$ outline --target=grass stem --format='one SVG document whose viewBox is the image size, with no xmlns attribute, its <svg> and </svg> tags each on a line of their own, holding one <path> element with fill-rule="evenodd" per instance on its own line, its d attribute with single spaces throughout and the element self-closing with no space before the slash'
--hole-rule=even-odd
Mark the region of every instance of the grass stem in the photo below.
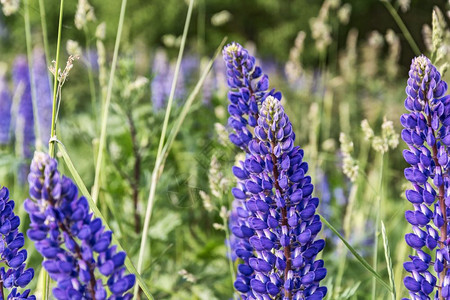
<svg viewBox="0 0 450 300">
<path fill-rule="evenodd" d="M 33 71 L 33 57 L 32 52 L 31 29 L 29 13 L 29 0 L 24 0 L 24 13 L 25 33 L 27 54 L 28 68 L 29 77 L 31 90 L 31 95 L 33 114 L 35 136 L 36 136 L 35 142 L 37 151 L 42 149 L 42 139 L 40 126 L 38 109 L 37 100 L 36 89 Z"/>
<path fill-rule="evenodd" d="M 379 183 L 379 187 L 377 200 L 376 215 L 375 227 L 374 234 L 373 259 L 373 267 L 375 271 L 377 271 L 378 257 L 378 246 L 379 228 L 379 224 L 381 220 L 381 214 L 382 192 L 383 175 L 384 159 L 384 154 L 382 153 L 381 155 Z M 371 300 L 375 300 L 376 298 L 376 287 L 377 283 L 375 279 L 373 279 L 372 284 Z"/>
<path fill-rule="evenodd" d="M 49 147 L 49 154 L 51 157 L 55 157 L 55 147 L 53 139 L 54 136 L 56 139 L 56 126 L 57 114 L 58 80 L 59 59 L 60 51 L 61 40 L 62 28 L 63 12 L 64 4 L 64 0 L 60 0 L 60 8 L 59 19 L 57 44 L 55 64 L 55 71 L 54 78 L 53 93 L 52 116 L 50 136 Z"/>
<path fill-rule="evenodd" d="M 124 22 L 127 0 L 122 0 L 118 27 L 116 37 L 113 57 L 105 102 L 102 113 L 101 126 L 101 131 L 100 135 L 99 146 L 96 163 L 95 173 L 94 184 L 92 188 L 92 197 L 95 204 L 97 201 L 100 188 L 100 176 L 101 168 L 103 160 L 103 154 L 105 146 L 106 140 L 106 132 L 109 112 L 109 108 L 112 94 L 112 90 L 114 81 L 115 72 L 117 65 L 118 55 L 122 31 Z"/>
<path fill-rule="evenodd" d="M 399 27 L 414 53 L 417 56 L 421 54 L 421 52 L 418 46 L 414 40 L 407 27 L 401 18 L 396 10 L 392 5 L 390 1 L 386 0 L 380 0 L 385 6 Z"/>
<path fill-rule="evenodd" d="M 182 37 L 181 43 L 174 74 L 172 81 L 171 89 L 166 110 L 161 134 L 156 157 L 155 165 L 152 173 L 150 190 L 147 205 L 143 228 L 137 268 L 138 272 L 142 271 L 143 262 L 147 238 L 149 224 L 153 207 L 157 181 L 158 181 L 160 168 L 163 158 L 162 152 L 164 145 L 173 99 L 175 94 L 175 90 L 185 46 L 188 31 L 193 8 L 194 0 L 190 0 Z M 135 298 L 138 293 L 137 288 L 135 288 Z"/>
</svg>

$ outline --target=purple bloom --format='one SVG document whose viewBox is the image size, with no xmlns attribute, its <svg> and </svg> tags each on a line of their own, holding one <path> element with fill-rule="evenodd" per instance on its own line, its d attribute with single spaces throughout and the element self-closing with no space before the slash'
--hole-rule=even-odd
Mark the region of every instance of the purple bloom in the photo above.
<svg viewBox="0 0 450 300">
<path fill-rule="evenodd" d="M 17 292 L 17 288 L 24 288 L 34 278 L 34 270 L 31 268 L 25 270 L 27 256 L 27 252 L 25 249 L 21 249 L 24 245 L 25 240 L 23 234 L 18 232 L 18 228 L 20 224 L 20 218 L 14 214 L 15 201 L 9 199 L 9 193 L 8 188 L 4 187 L 0 189 L 0 250 L 1 260 L 7 267 L 0 267 L 0 294 L 3 294 L 3 288 L 9 289 L 10 293 L 7 299 L 23 299 L 36 300 L 35 296 L 29 295 L 30 290 L 26 290 L 21 295 Z"/>
<path fill-rule="evenodd" d="M 28 65 L 25 56 L 20 55 L 15 60 L 13 68 L 13 78 L 15 89 L 15 93 L 19 93 L 20 99 L 16 124 L 16 137 L 22 141 L 22 147 L 20 155 L 26 159 L 30 159 L 34 150 L 35 141 L 34 122 L 32 101 L 30 79 Z"/>
<path fill-rule="evenodd" d="M 36 48 L 33 52 L 33 77 L 35 84 L 37 99 L 37 111 L 38 120 L 40 127 L 41 141 L 43 145 L 47 145 L 50 138 L 50 131 L 51 125 L 52 111 L 53 95 L 51 87 L 50 78 L 48 74 L 48 70 L 46 62 L 45 55 L 42 49 Z"/>
<path fill-rule="evenodd" d="M 412 226 L 413 232 L 405 235 L 406 243 L 416 251 L 404 265 L 405 269 L 412 274 L 404 279 L 404 284 L 409 291 L 411 299 L 429 299 L 429 295 L 434 293 L 434 299 L 446 299 L 450 298 L 449 245 L 448 217 L 450 212 L 449 184 L 450 180 L 446 175 L 449 171 L 448 146 L 450 142 L 450 95 L 445 96 L 447 89 L 447 83 L 441 80 L 441 75 L 431 63 L 429 59 L 422 55 L 412 60 L 406 92 L 405 108 L 411 113 L 402 115 L 400 120 L 404 128 L 401 135 L 410 149 L 403 151 L 404 158 L 412 166 L 405 169 L 405 176 L 412 184 L 412 189 L 406 191 L 406 197 L 413 205 L 413 210 L 406 211 L 405 215 L 406 219 Z"/>
<path fill-rule="evenodd" d="M 310 176 L 305 176 L 309 166 L 303 160 L 303 150 L 294 145 L 295 136 L 290 122 L 281 103 L 281 93 L 267 92 L 268 80 L 259 67 L 254 66 L 255 59 L 238 44 L 231 44 L 224 49 L 224 57 L 227 63 L 228 83 L 231 89 L 229 96 L 231 103 L 229 107 L 230 116 L 229 123 L 236 133 L 229 136 L 231 141 L 247 152 L 246 160 L 239 166 L 233 167 L 233 172 L 238 180 L 238 186 L 232 189 L 238 218 L 233 221 L 232 233 L 236 238 L 234 249 L 236 256 L 240 258 L 242 263 L 238 266 L 238 274 L 234 286 L 243 299 L 323 299 L 328 290 L 320 285 L 320 281 L 327 275 L 323 260 L 316 260 L 317 254 L 325 247 L 325 241 L 316 238 L 322 227 L 320 219 L 316 212 L 319 202 L 318 198 L 312 197 L 313 187 Z M 250 127 L 254 128 L 254 135 L 250 132 Z"/>
<path fill-rule="evenodd" d="M 255 58 L 249 54 L 247 50 L 237 43 L 233 43 L 226 46 L 223 51 L 223 57 L 226 63 L 227 69 L 227 81 L 230 89 L 228 96 L 230 102 L 228 109 L 230 116 L 228 120 L 228 125 L 235 131 L 228 136 L 234 144 L 244 150 L 247 150 L 248 143 L 252 140 L 253 136 L 250 129 L 257 126 L 258 106 L 264 99 L 269 86 L 268 76 L 262 73 L 262 69 L 255 65 Z M 277 93 L 276 97 L 280 98 L 281 94 Z M 268 94 L 273 94 L 273 90 L 272 92 Z"/>
<path fill-rule="evenodd" d="M 10 139 L 11 117 L 12 98 L 9 90 L 8 85 L 5 74 L 0 74 L 0 133 L 0 145 L 5 145 L 9 143 Z"/>
<path fill-rule="evenodd" d="M 155 55 L 152 70 L 153 75 L 153 79 L 151 83 L 151 98 L 153 106 L 154 111 L 159 111 L 165 108 L 169 97 L 173 79 L 175 71 L 175 65 L 170 64 L 170 63 L 165 52 L 161 50 L 158 50 Z M 185 93 L 185 85 L 184 81 L 183 70 L 180 70 L 177 83 L 175 92 L 174 99 L 180 99 L 184 97 Z"/>
<path fill-rule="evenodd" d="M 111 231 L 105 231 L 100 218 L 93 218 L 93 214 L 89 212 L 89 206 L 85 197 L 78 197 L 78 190 L 75 184 L 68 178 L 61 175 L 57 169 L 57 162 L 46 154 L 36 153 L 31 165 L 28 179 L 30 186 L 30 199 L 25 200 L 25 209 L 29 213 L 31 221 L 30 228 L 27 233 L 29 238 L 35 242 L 36 249 L 45 258 L 43 265 L 57 285 L 53 290 L 53 294 L 56 299 L 94 299 L 98 300 L 109 299 L 132 299 L 132 294 L 127 292 L 135 284 L 135 276 L 131 274 L 125 275 L 124 261 L 126 256 L 125 252 L 116 252 L 116 246 L 110 246 L 112 235 Z M 107 280 L 105 285 L 100 275 Z M 110 293 L 105 290 L 107 285 Z"/>
</svg>

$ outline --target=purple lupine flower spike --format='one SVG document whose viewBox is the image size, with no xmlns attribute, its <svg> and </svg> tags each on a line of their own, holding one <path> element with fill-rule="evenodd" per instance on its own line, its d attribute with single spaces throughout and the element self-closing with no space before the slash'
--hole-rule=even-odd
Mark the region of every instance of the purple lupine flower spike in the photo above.
<svg viewBox="0 0 450 300">
<path fill-rule="evenodd" d="M 262 69 L 255 65 L 255 58 L 249 54 L 247 50 L 237 43 L 231 43 L 224 48 L 223 53 L 223 57 L 226 63 L 227 71 L 227 79 L 230 90 L 228 96 L 230 103 L 228 107 L 229 116 L 228 125 L 235 131 L 228 136 L 234 144 L 247 152 L 248 143 L 252 140 L 253 136 L 250 129 L 257 125 L 258 111 L 258 107 L 267 95 L 269 84 L 268 76 L 262 73 Z M 279 99 L 282 94 L 278 94 L 274 96 Z M 273 94 L 273 90 L 272 92 L 268 94 Z"/>
<path fill-rule="evenodd" d="M 413 205 L 413 210 L 406 211 L 405 215 L 406 219 L 412 226 L 413 232 L 405 235 L 406 243 L 416 251 L 404 265 L 404 268 L 411 274 L 404 279 L 404 283 L 409 292 L 411 299 L 430 299 L 430 294 L 434 294 L 435 299 L 450 299 L 449 243 L 448 218 L 450 214 L 449 179 L 446 175 L 449 171 L 450 119 L 450 96 L 446 94 L 448 84 L 441 79 L 441 75 L 432 64 L 428 58 L 422 55 L 412 60 L 406 92 L 405 108 L 411 113 L 402 115 L 400 120 L 404 128 L 401 135 L 410 149 L 402 151 L 404 158 L 412 166 L 405 169 L 405 176 L 412 184 L 413 189 L 406 190 L 406 197 Z"/>
<path fill-rule="evenodd" d="M 30 290 L 26 290 L 21 295 L 16 288 L 25 288 L 34 276 L 34 270 L 31 268 L 26 269 L 25 262 L 27 258 L 27 250 L 21 249 L 24 245 L 25 240 L 23 234 L 18 232 L 18 228 L 20 224 L 20 218 L 14 214 L 15 202 L 9 198 L 9 190 L 5 187 L 0 188 L 0 251 L 1 261 L 7 265 L 7 268 L 3 267 L 0 268 L 0 300 L 2 297 L 5 288 L 11 291 L 6 299 L 13 299 L 36 300 L 35 296 L 30 295 Z"/>
<path fill-rule="evenodd" d="M 328 290 L 318 284 L 327 275 L 323 260 L 316 260 L 316 256 L 325 246 L 324 240 L 315 239 L 322 226 L 320 219 L 316 212 L 319 202 L 318 198 L 312 197 L 313 187 L 310 176 L 305 176 L 309 166 L 303 160 L 303 150 L 294 146 L 295 135 L 290 122 L 279 99 L 269 95 L 263 102 L 255 129 L 255 138 L 249 144 L 250 152 L 241 168 L 233 167 L 234 175 L 242 180 L 239 187 L 232 190 L 236 198 L 244 200 L 243 211 L 247 214 L 246 223 L 239 228 L 234 227 L 233 233 L 249 236 L 246 252 L 240 251 L 236 254 L 244 260 L 238 268 L 238 274 L 235 286 L 244 299 L 259 299 L 263 297 L 283 297 L 283 299 L 322 299 Z"/>
<path fill-rule="evenodd" d="M 9 90 L 8 85 L 5 74 L 2 74 L 0 70 L 0 130 L 0 145 L 7 145 L 10 140 L 11 116 L 12 98 Z"/>
<path fill-rule="evenodd" d="M 153 108 L 156 111 L 163 109 L 167 99 L 168 95 L 166 89 L 167 82 L 166 74 L 170 68 L 168 60 L 165 52 L 161 50 L 158 50 L 155 55 L 152 68 L 152 72 L 154 76 L 151 85 L 151 97 Z"/>
<path fill-rule="evenodd" d="M 35 141 L 34 122 L 32 101 L 30 80 L 28 64 L 24 55 L 16 57 L 13 68 L 13 78 L 15 89 L 15 93 L 20 93 L 20 99 L 16 127 L 21 132 L 17 132 L 23 140 L 21 156 L 26 159 L 31 158 L 34 150 Z"/>
<path fill-rule="evenodd" d="M 151 85 L 151 98 L 154 111 L 159 111 L 165 108 L 168 99 L 170 94 L 173 78 L 174 80 L 175 69 L 175 65 L 170 63 L 165 52 L 162 50 L 158 50 L 155 55 L 152 70 L 154 76 Z M 180 70 L 174 96 L 174 99 L 182 99 L 185 95 L 185 80 L 184 76 L 186 75 L 181 68 Z M 190 67 L 186 66 L 188 68 Z"/>
<path fill-rule="evenodd" d="M 229 137 L 231 141 L 247 153 L 245 161 L 239 166 L 233 167 L 233 172 L 237 179 L 237 186 L 231 190 L 235 199 L 233 205 L 237 213 L 237 218 L 230 219 L 231 231 L 236 238 L 233 244 L 235 255 L 243 261 L 238 267 L 238 273 L 234 286 L 243 299 L 323 299 L 327 292 L 326 287 L 321 287 L 320 282 L 326 275 L 323 260 L 316 260 L 317 254 L 325 247 L 325 241 L 316 238 L 322 227 L 320 219 L 316 212 L 319 202 L 318 198 L 312 197 L 313 187 L 310 176 L 305 176 L 309 166 L 303 160 L 303 150 L 294 146 L 295 135 L 290 122 L 281 103 L 281 93 L 272 91 L 268 92 L 268 79 L 259 67 L 254 66 L 255 59 L 240 45 L 234 43 L 227 46 L 224 51 L 224 57 L 227 64 L 228 83 L 230 88 L 229 97 L 231 103 L 229 107 L 230 117 L 229 124 L 236 132 Z"/>
<path fill-rule="evenodd" d="M 25 209 L 29 213 L 31 221 L 30 228 L 27 233 L 29 238 L 35 242 L 36 249 L 45 258 L 43 265 L 57 285 L 53 290 L 53 294 L 56 299 L 90 299 L 99 300 L 132 299 L 132 294 L 126 292 L 134 286 L 135 278 L 133 274 L 125 274 L 125 252 L 116 252 L 116 246 L 111 246 L 112 232 L 104 230 L 101 219 L 93 218 L 93 214 L 89 212 L 89 206 L 85 197 L 78 197 L 78 189 L 71 179 L 61 175 L 57 169 L 57 161 L 44 153 L 35 153 L 30 169 L 30 173 L 28 178 L 30 186 L 30 199 L 25 200 Z M 105 284 L 101 278 L 108 278 Z M 107 285 L 109 292 L 105 290 Z"/>
<path fill-rule="evenodd" d="M 35 83 L 37 99 L 37 113 L 40 129 L 41 141 L 42 145 L 47 145 L 50 138 L 49 133 L 50 133 L 52 113 L 53 100 L 50 78 L 48 74 L 48 69 L 44 53 L 42 49 L 36 48 L 33 52 L 33 78 Z"/>
</svg>

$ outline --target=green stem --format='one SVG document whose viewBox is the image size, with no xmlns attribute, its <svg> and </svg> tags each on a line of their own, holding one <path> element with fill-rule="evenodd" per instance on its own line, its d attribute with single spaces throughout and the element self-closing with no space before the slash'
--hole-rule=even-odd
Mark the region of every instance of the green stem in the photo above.
<svg viewBox="0 0 450 300">
<path fill-rule="evenodd" d="M 52 113 L 52 119 L 51 126 L 50 137 L 56 136 L 56 122 L 57 94 L 58 72 L 59 65 L 58 67 L 60 49 L 62 28 L 63 10 L 64 4 L 64 0 L 60 0 L 60 8 L 58 28 L 57 48 L 56 52 L 55 71 L 54 77 Z M 40 7 L 42 27 L 44 38 L 44 50 L 46 53 L 46 60 L 48 60 L 49 51 L 48 46 L 48 41 L 45 17 L 45 10 L 44 5 L 42 0 L 40 0 Z M 48 272 L 44 270 L 43 291 L 43 299 L 47 300 L 49 295 L 50 281 Z M 55 157 L 55 148 L 53 142 L 49 141 L 49 154 L 51 157 Z"/>
<path fill-rule="evenodd" d="M 42 140 L 39 119 L 38 121 L 39 116 L 38 112 L 36 92 L 36 88 L 34 79 L 33 68 L 32 44 L 31 37 L 31 30 L 29 14 L 29 0 L 24 0 L 24 11 L 25 33 L 26 43 L 28 66 L 31 91 L 31 96 L 33 112 L 34 126 L 36 140 L 35 142 L 37 150 L 41 150 L 42 146 Z"/>
<path fill-rule="evenodd" d="M 351 218 L 353 214 L 353 210 L 358 190 L 358 186 L 359 176 L 354 184 L 353 184 L 350 192 L 349 199 L 346 211 L 344 218 L 343 225 L 344 235 L 347 240 L 350 236 L 351 230 Z M 342 291 L 341 286 L 342 280 L 345 270 L 346 260 L 347 254 L 346 250 L 341 252 L 342 257 L 339 264 L 338 272 L 336 278 L 336 290 L 337 296 Z M 339 249 L 342 250 L 344 249 Z"/>
<path fill-rule="evenodd" d="M 178 78 L 181 62 L 183 55 L 190 22 L 192 13 L 194 0 L 190 0 L 189 6 L 186 18 L 181 42 L 174 75 L 172 82 L 170 93 L 162 129 L 154 169 L 152 173 L 151 184 L 150 189 L 144 222 L 142 238 L 141 241 L 137 269 L 140 274 L 142 268 L 147 239 L 148 229 L 150 222 L 151 215 L 153 207 L 155 193 L 156 191 L 156 184 L 158 180 L 160 167 L 162 165 L 163 157 L 162 152 L 164 145 L 167 128 L 176 86 Z M 139 293 L 136 286 L 133 294 L 137 295 Z"/>
<path fill-rule="evenodd" d="M 379 281 L 389 292 L 393 292 L 391 286 L 382 279 L 382 278 L 363 257 L 359 254 L 357 252 L 347 241 L 324 217 L 319 214 L 319 216 L 322 222 L 337 236 L 344 244 L 347 248 L 355 257 L 365 269 L 369 271 L 375 279 Z"/>
<path fill-rule="evenodd" d="M 39 0 L 39 5 L 41 24 L 43 36 L 44 49 L 46 61 L 46 65 L 49 66 L 50 64 L 50 55 L 48 37 L 47 29 L 46 16 L 44 0 Z"/>
<path fill-rule="evenodd" d="M 381 156 L 379 186 L 377 203 L 376 218 L 374 237 L 374 244 L 373 249 L 374 253 L 373 260 L 373 267 L 375 271 L 377 271 L 378 255 L 378 245 L 379 225 L 381 217 L 381 211 L 382 193 L 383 171 L 384 157 L 384 153 L 382 153 Z M 376 281 L 377 280 L 373 279 L 372 284 L 372 300 L 376 300 Z"/>
<path fill-rule="evenodd" d="M 396 10 L 388 0 L 380 0 L 385 6 L 399 27 L 409 44 L 411 48 L 415 54 L 417 56 L 421 54 L 421 52 L 409 31 Z"/>
<path fill-rule="evenodd" d="M 106 133 L 110 102 L 111 100 L 114 77 L 117 64 L 118 54 L 123 27 L 126 8 L 127 0 L 122 0 L 118 28 L 116 36 L 114 51 L 111 70 L 108 85 L 106 98 L 105 103 L 103 110 L 100 138 L 95 173 L 94 184 L 92 188 L 92 196 L 95 204 L 97 202 L 100 186 L 100 174 L 103 158 L 103 154 L 105 146 L 106 140 Z"/>
<path fill-rule="evenodd" d="M 55 69 L 54 79 L 53 94 L 52 117 L 50 136 L 51 140 L 49 142 L 49 154 L 51 157 L 55 157 L 55 147 L 54 142 L 51 138 L 56 137 L 56 129 L 57 101 L 58 79 L 59 60 L 60 50 L 61 38 L 62 28 L 63 10 L 64 4 L 64 0 L 60 0 L 60 7 L 58 31 L 57 46 L 56 52 Z"/>
<path fill-rule="evenodd" d="M 231 247 L 229 243 L 230 243 L 230 234 L 228 226 L 228 222 L 227 218 L 223 218 L 223 222 L 226 238 L 227 244 L 226 242 L 228 254 L 229 253 L 231 256 Z M 229 258 L 228 256 L 229 268 L 231 278 L 232 288 L 236 279 L 235 277 L 235 273 L 232 260 L 230 256 Z"/>
</svg>

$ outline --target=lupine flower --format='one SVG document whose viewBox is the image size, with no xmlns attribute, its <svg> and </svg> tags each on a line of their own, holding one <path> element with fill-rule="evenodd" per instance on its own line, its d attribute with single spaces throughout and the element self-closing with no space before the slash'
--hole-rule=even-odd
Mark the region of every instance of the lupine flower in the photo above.
<svg viewBox="0 0 450 300">
<path fill-rule="evenodd" d="M 167 101 L 169 97 L 173 79 L 175 72 L 175 66 L 169 63 L 166 53 L 162 50 L 158 50 L 156 53 L 153 64 L 152 71 L 154 75 L 153 79 L 151 83 L 151 98 L 154 110 L 158 111 L 166 107 Z M 184 83 L 183 72 L 184 71 L 180 70 L 177 84 L 175 92 L 174 99 L 181 99 L 185 94 L 185 88 Z"/>
<path fill-rule="evenodd" d="M 26 58 L 21 55 L 16 58 L 13 68 L 13 80 L 16 92 L 20 94 L 20 99 L 16 127 L 16 135 L 19 135 L 22 140 L 22 157 L 26 159 L 31 158 L 34 148 L 35 141 L 34 122 L 32 101 L 30 79 L 28 65 Z"/>
<path fill-rule="evenodd" d="M 230 103 L 228 109 L 230 116 L 228 120 L 228 125 L 235 131 L 229 137 L 232 143 L 244 150 L 247 150 L 248 144 L 252 139 L 253 135 L 249 129 L 257 126 L 258 106 L 264 99 L 269 86 L 268 76 L 262 73 L 262 69 L 255 65 L 255 58 L 248 53 L 242 46 L 236 43 L 233 43 L 226 46 L 223 52 L 223 56 L 227 67 L 227 79 L 230 90 L 228 96 Z M 277 93 L 276 97 L 281 97 L 281 93 Z"/>
<path fill-rule="evenodd" d="M 323 260 L 315 260 L 316 255 L 326 246 L 324 240 L 315 240 L 322 226 L 319 216 L 315 214 L 319 199 L 312 197 L 313 186 L 310 177 L 305 175 L 308 169 L 307 163 L 303 162 L 303 150 L 294 146 L 295 135 L 292 130 L 292 126 L 278 98 L 270 96 L 263 101 L 255 133 L 257 138 L 249 142 L 249 154 L 240 167 L 234 167 L 233 172 L 241 181 L 238 187 L 232 190 L 234 197 L 244 202 L 243 208 L 240 214 L 247 215 L 241 226 L 233 228 L 233 233 L 239 237 L 248 237 L 247 247 L 236 250 L 236 255 L 244 260 L 238 269 L 239 273 L 235 285 L 236 289 L 243 294 L 244 299 L 257 299 L 261 296 L 282 296 L 288 299 L 322 299 L 326 294 L 326 287 L 319 287 L 319 283 L 326 275 Z"/>
<path fill-rule="evenodd" d="M 0 267 L 0 294 L 2 296 L 5 288 L 11 291 L 7 299 L 21 299 L 36 300 L 35 296 L 30 295 L 30 290 L 26 290 L 21 295 L 16 288 L 25 288 L 34 276 L 34 270 L 31 268 L 26 269 L 27 250 L 21 249 L 24 245 L 24 235 L 17 230 L 20 224 L 20 218 L 14 214 L 15 202 L 9 198 L 9 190 L 5 187 L 0 188 L 0 250 L 1 260 L 7 267 Z"/>
<path fill-rule="evenodd" d="M 449 171 L 449 152 L 447 148 L 450 144 L 450 96 L 445 96 L 447 89 L 447 84 L 441 79 L 441 75 L 432 64 L 429 59 L 422 55 L 412 60 L 406 92 L 405 106 L 409 113 L 402 115 L 400 120 L 404 128 L 401 135 L 410 150 L 403 150 L 404 159 L 412 166 L 405 169 L 404 173 L 407 180 L 411 182 L 413 188 L 405 191 L 406 197 L 413 205 L 413 210 L 406 211 L 405 215 L 406 219 L 412 226 L 413 232 L 405 235 L 406 243 L 416 251 L 404 265 L 404 269 L 411 274 L 404 279 L 404 283 L 409 292 L 411 299 L 430 299 L 429 295 L 433 293 L 432 299 L 450 299 L 449 244 L 448 218 L 449 214 L 449 185 L 450 179 L 446 175 Z"/>
<path fill-rule="evenodd" d="M 127 292 L 135 284 L 135 276 L 131 274 L 125 275 L 124 261 L 126 256 L 125 252 L 117 252 L 116 246 L 111 246 L 112 231 L 105 231 L 101 219 L 93 217 L 89 210 L 89 206 L 85 197 L 79 197 L 76 185 L 68 178 L 59 173 L 56 160 L 43 153 L 36 153 L 32 162 L 28 179 L 30 187 L 30 199 L 25 200 L 25 209 L 29 213 L 31 221 L 30 228 L 27 233 L 29 238 L 35 242 L 36 249 L 45 259 L 42 266 L 49 272 L 51 278 L 57 282 L 57 286 L 53 290 L 53 294 L 56 299 L 94 299 L 98 300 L 107 299 L 132 299 L 132 294 Z M 106 285 L 102 278 L 106 278 Z M 107 285 L 109 292 L 105 290 Z"/>
<path fill-rule="evenodd" d="M 10 139 L 11 117 L 11 113 L 12 99 L 9 90 L 5 74 L 0 74 L 0 130 L 0 145 L 4 145 L 8 144 Z"/>
<path fill-rule="evenodd" d="M 19 167 L 18 174 L 18 178 L 21 183 L 26 182 L 27 170 L 28 169 L 26 161 L 31 159 L 35 144 L 35 138 L 34 120 L 31 90 L 29 71 L 28 64 L 25 56 L 20 55 L 15 60 L 13 67 L 13 80 L 15 88 L 15 94 L 20 95 L 19 107 L 17 117 L 15 121 L 15 129 L 16 143 L 21 147 L 17 154 L 23 161 Z"/>
<path fill-rule="evenodd" d="M 53 97 L 52 92 L 49 74 L 44 52 L 41 48 L 36 48 L 33 52 L 33 77 L 35 84 L 36 92 L 37 100 L 36 98 L 37 108 L 37 116 L 40 127 L 41 144 L 47 145 L 50 138 L 50 131 L 52 114 L 53 100 L 52 102 Z"/>
<path fill-rule="evenodd" d="M 326 287 L 319 287 L 319 282 L 326 276 L 323 260 L 315 260 L 317 254 L 324 248 L 325 241 L 315 239 L 322 226 L 319 216 L 315 213 L 319 200 L 312 197 L 313 187 L 310 177 L 305 175 L 308 168 L 307 163 L 302 161 L 304 151 L 294 145 L 295 135 L 292 130 L 292 126 L 280 102 L 281 93 L 268 92 L 268 79 L 255 64 L 255 59 L 238 44 L 234 43 L 224 48 L 224 57 L 227 64 L 228 83 L 230 88 L 229 97 L 231 103 L 229 107 L 230 117 L 229 124 L 236 132 L 230 135 L 230 140 L 236 145 L 247 152 L 245 160 L 240 162 L 240 166 L 233 167 L 233 172 L 238 180 L 237 186 L 231 190 L 235 199 L 233 206 L 237 213 L 230 222 L 232 232 L 236 239 L 231 244 L 236 255 L 242 262 L 238 267 L 238 274 L 234 286 L 243 299 L 267 299 L 281 297 L 285 299 L 322 299 L 326 294 Z M 250 127 L 254 127 L 254 136 L 250 130 Z"/>
</svg>

